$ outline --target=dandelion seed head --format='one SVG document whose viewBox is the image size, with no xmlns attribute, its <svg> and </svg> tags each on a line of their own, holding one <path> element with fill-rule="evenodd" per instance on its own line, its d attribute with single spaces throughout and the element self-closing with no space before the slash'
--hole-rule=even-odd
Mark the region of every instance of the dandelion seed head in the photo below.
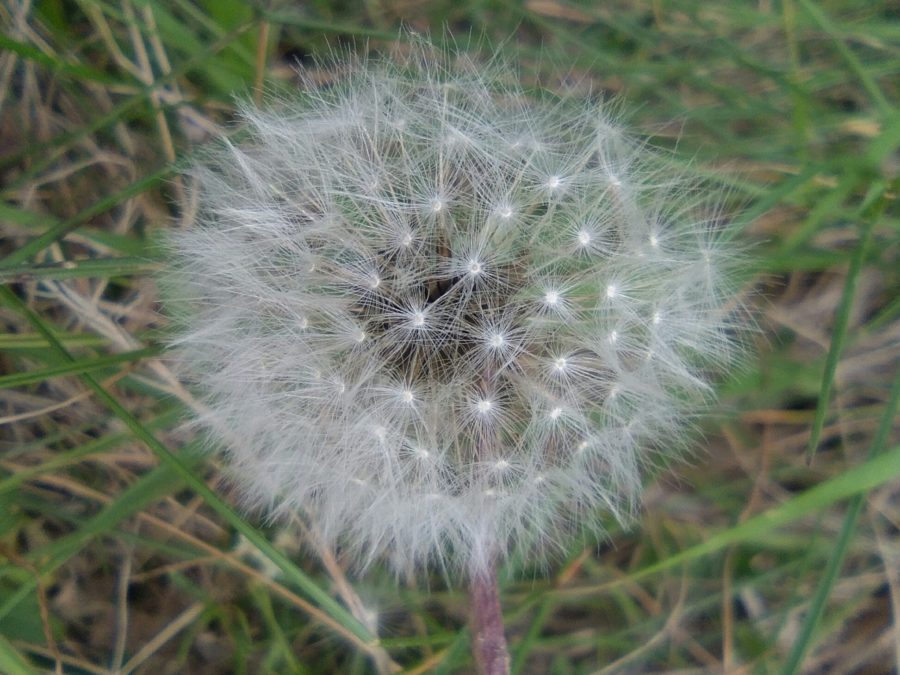
<svg viewBox="0 0 900 675">
<path fill-rule="evenodd" d="M 640 498 L 641 467 L 684 446 L 691 420 L 708 401 L 713 377 L 731 367 L 740 351 L 730 249 L 718 235 L 722 217 L 715 194 L 688 177 L 678 178 L 644 142 L 631 140 L 618 121 L 591 102 L 527 95 L 500 59 L 481 64 L 417 40 L 406 57 L 335 61 L 328 88 L 307 81 L 309 96 L 264 109 L 244 105 L 245 140 L 209 151 L 195 168 L 196 225 L 173 235 L 167 283 L 175 310 L 174 355 L 206 410 L 200 420 L 212 444 L 221 447 L 248 504 L 280 515 L 303 509 L 326 541 L 365 565 L 383 556 L 398 571 L 432 564 L 467 576 L 512 553 L 540 556 L 563 550 L 579 531 L 601 533 L 599 511 L 627 522 Z"/>
</svg>

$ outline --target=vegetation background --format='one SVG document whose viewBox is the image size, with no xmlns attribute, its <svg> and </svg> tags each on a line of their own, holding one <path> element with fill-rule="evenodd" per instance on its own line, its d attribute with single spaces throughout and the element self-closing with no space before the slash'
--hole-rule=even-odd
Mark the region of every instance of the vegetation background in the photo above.
<svg viewBox="0 0 900 675">
<path fill-rule="evenodd" d="M 174 379 L 158 347 L 165 328 L 153 279 L 161 264 L 152 242 L 159 231 L 189 223 L 193 207 L 179 171 L 203 143 L 234 121 L 235 95 L 257 97 L 296 89 L 296 69 L 316 69 L 312 55 L 335 46 L 357 50 L 403 48 L 399 25 L 499 43 L 527 82 L 587 95 L 621 95 L 630 124 L 695 172 L 728 189 L 727 214 L 756 246 L 745 288 L 759 315 L 758 357 L 723 386 L 724 413 L 706 421 L 694 460 L 649 476 L 642 520 L 626 532 L 613 525 L 607 542 L 583 542 L 550 571 L 511 563 L 504 576 L 503 597 L 515 673 L 883 673 L 900 672 L 900 448 L 895 422 L 900 388 L 900 213 L 897 208 L 900 134 L 900 6 L 890 0 L 772 0 L 712 2 L 705 0 L 398 0 L 271 2 L 244 0 L 2 0 L 0 7 L 0 323 L 0 673 L 470 673 L 465 594 L 442 583 L 396 585 L 384 570 L 348 579 L 339 555 L 323 550 L 303 522 L 276 527 L 237 513 L 216 462 L 197 453 L 193 437 L 179 426 L 191 396 Z"/>
</svg>

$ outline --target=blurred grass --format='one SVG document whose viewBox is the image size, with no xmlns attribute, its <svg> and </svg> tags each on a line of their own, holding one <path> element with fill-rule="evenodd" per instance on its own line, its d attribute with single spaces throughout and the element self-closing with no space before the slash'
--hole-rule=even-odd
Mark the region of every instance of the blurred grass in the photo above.
<svg viewBox="0 0 900 675">
<path fill-rule="evenodd" d="M 642 519 L 631 531 L 611 530 L 611 542 L 584 542 L 553 570 L 512 562 L 506 571 L 504 600 L 515 673 L 678 672 L 886 673 L 900 669 L 900 457 L 896 423 L 900 345 L 898 174 L 900 170 L 900 11 L 888 0 L 869 2 L 629 2 L 493 1 L 257 4 L 244 0 L 2 0 L 0 45 L 0 281 L 7 284 L 0 296 L 0 422 L 0 673 L 268 673 L 469 672 L 464 595 L 435 580 L 398 587 L 385 570 L 375 569 L 364 579 L 347 579 L 339 558 L 320 548 L 302 522 L 276 527 L 236 513 L 216 462 L 197 456 L 181 423 L 192 400 L 158 355 L 157 338 L 165 326 L 156 309 L 157 233 L 189 222 L 193 207 L 177 170 L 213 133 L 233 121 L 234 95 L 285 94 L 296 86 L 293 68 L 315 68 L 309 56 L 335 45 L 388 49 L 402 22 L 440 37 L 444 25 L 459 37 L 485 35 L 519 64 L 525 81 L 578 94 L 623 97 L 630 123 L 705 178 L 728 187 L 731 220 L 755 246 L 756 265 L 745 289 L 759 307 L 759 356 L 722 386 L 726 414 L 710 422 L 694 463 L 650 476 Z"/>
</svg>

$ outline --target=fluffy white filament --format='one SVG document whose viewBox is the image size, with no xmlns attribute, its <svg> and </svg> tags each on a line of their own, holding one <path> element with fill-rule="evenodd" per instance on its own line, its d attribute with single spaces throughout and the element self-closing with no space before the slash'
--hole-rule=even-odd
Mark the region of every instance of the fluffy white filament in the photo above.
<svg viewBox="0 0 900 675">
<path fill-rule="evenodd" d="M 733 256 L 717 237 L 711 200 L 623 132 L 598 104 L 527 98 L 503 67 L 476 65 L 421 44 L 405 60 L 335 63 L 338 82 L 270 110 L 243 108 L 247 139 L 212 152 L 197 170 L 200 213 L 195 227 L 174 236 L 173 304 L 181 307 L 177 352 L 210 411 L 200 420 L 213 441 L 227 451 L 228 464 L 251 504 L 279 513 L 300 510 L 312 517 L 330 543 L 354 554 L 363 565 L 386 553 L 397 569 L 432 564 L 465 574 L 487 569 L 490 559 L 515 551 L 546 553 L 565 546 L 577 530 L 597 531 L 603 512 L 624 519 L 639 501 L 641 464 L 679 448 L 690 416 L 708 393 L 709 374 L 730 364 L 733 350 L 726 269 Z"/>
</svg>

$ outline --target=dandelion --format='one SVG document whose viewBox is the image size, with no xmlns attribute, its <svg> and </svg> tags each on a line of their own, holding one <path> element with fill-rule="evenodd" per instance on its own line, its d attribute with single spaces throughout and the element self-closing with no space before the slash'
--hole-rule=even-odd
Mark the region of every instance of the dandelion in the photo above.
<svg viewBox="0 0 900 675">
<path fill-rule="evenodd" d="M 245 106 L 246 140 L 214 150 L 197 169 L 199 213 L 195 226 L 174 236 L 174 287 L 183 307 L 176 352 L 206 403 L 202 424 L 224 452 L 248 503 L 277 513 L 305 512 L 326 540 L 364 566 L 384 558 L 400 573 L 429 566 L 469 581 L 476 615 L 476 646 L 485 672 L 502 672 L 505 651 L 493 570 L 512 553 L 543 557 L 564 551 L 577 533 L 601 533 L 601 515 L 627 520 L 640 500 L 641 466 L 679 450 L 693 412 L 708 399 L 712 374 L 731 365 L 735 351 L 728 273 L 735 255 L 720 237 L 714 203 L 698 185 L 660 169 L 659 156 L 626 134 L 600 104 L 528 98 L 501 64 L 478 66 L 420 42 L 406 59 L 341 63 L 341 77 L 329 88 L 310 87 L 304 99 L 263 110 Z"/>
</svg>

